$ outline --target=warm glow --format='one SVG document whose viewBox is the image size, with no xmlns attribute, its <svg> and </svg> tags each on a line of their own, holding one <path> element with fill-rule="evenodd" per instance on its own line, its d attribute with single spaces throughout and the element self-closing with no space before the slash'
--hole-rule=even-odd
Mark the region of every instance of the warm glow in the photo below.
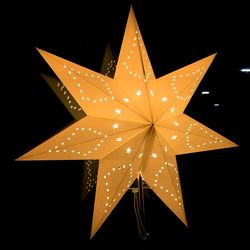
<svg viewBox="0 0 250 250">
<path fill-rule="evenodd" d="M 206 57 L 166 75 L 156 79 L 132 8 L 131 7 L 117 65 L 109 64 L 108 71 L 115 67 L 114 79 L 101 74 L 39 49 L 40 53 L 61 81 L 57 86 L 69 109 L 86 113 L 85 117 L 75 115 L 79 118 L 65 129 L 19 158 L 19 160 L 99 160 L 99 164 L 92 225 L 91 237 L 93 237 L 129 188 L 139 175 L 143 176 L 143 179 L 178 218 L 187 225 L 176 159 L 176 155 L 233 147 L 237 145 L 186 115 L 184 111 L 214 58 L 215 54 Z M 89 186 L 93 186 L 93 181 L 89 180 Z"/>
</svg>

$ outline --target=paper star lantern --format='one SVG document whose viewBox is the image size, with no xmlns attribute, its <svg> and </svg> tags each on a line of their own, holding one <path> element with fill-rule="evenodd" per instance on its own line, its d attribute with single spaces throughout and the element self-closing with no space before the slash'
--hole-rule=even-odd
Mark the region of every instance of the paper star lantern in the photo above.
<svg viewBox="0 0 250 250">
<path fill-rule="evenodd" d="M 114 78 L 113 79 L 39 49 L 40 53 L 57 75 L 67 90 L 82 110 L 86 113 L 85 117 L 78 120 L 67 128 L 19 158 L 19 160 L 78 160 L 99 159 L 99 166 L 92 225 L 91 237 L 93 237 L 134 181 L 140 176 L 147 184 L 183 223 L 187 225 L 182 196 L 181 187 L 177 166 L 176 155 L 232 147 L 237 145 L 183 113 L 191 98 L 215 56 L 214 54 L 164 76 L 156 79 L 134 14 L 131 7 L 128 19 Z"/>
</svg>

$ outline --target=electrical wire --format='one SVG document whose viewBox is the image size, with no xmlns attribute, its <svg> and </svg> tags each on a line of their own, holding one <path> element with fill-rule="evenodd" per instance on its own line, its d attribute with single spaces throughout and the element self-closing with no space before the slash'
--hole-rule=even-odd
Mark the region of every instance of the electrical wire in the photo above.
<svg viewBox="0 0 250 250">
<path fill-rule="evenodd" d="M 137 222 L 138 230 L 140 237 L 144 240 L 146 240 L 149 235 L 149 233 L 147 233 L 143 224 L 141 217 L 139 206 L 138 196 L 138 192 L 134 192 L 134 209 L 136 217 Z"/>
</svg>

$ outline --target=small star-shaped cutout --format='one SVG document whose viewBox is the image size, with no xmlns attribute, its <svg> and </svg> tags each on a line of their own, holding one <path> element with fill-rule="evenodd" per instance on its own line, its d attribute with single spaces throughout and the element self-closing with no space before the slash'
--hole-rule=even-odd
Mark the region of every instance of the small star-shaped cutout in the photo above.
<svg viewBox="0 0 250 250">
<path fill-rule="evenodd" d="M 162 99 L 162 102 L 166 102 L 167 101 L 167 97 L 162 97 L 161 101 Z"/>
<path fill-rule="evenodd" d="M 177 139 L 177 135 L 172 135 L 171 138 L 171 140 L 176 140 Z"/>
<path fill-rule="evenodd" d="M 112 125 L 113 129 L 117 129 L 119 126 L 119 124 L 117 123 L 115 123 Z"/>
<path fill-rule="evenodd" d="M 115 110 L 116 114 L 120 115 L 121 113 L 121 109 L 116 108 L 118 109 Z"/>
<path fill-rule="evenodd" d="M 137 90 L 136 92 L 136 96 L 139 96 L 137 97 L 142 96 L 142 91 L 141 90 Z"/>
<path fill-rule="evenodd" d="M 151 154 L 152 158 L 155 158 L 153 159 L 157 158 L 158 158 L 158 157 L 157 153 L 153 153 Z"/>
<path fill-rule="evenodd" d="M 132 150 L 131 147 L 127 147 L 129 148 L 126 148 L 126 153 L 129 154 L 133 151 Z"/>
</svg>

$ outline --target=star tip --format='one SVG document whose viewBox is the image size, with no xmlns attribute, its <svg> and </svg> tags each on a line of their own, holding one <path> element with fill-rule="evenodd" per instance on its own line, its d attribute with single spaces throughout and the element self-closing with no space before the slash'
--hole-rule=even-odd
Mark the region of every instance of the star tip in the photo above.
<svg viewBox="0 0 250 250">
<path fill-rule="evenodd" d="M 24 160 L 22 155 L 21 157 L 19 157 L 13 160 L 16 161 L 23 161 Z"/>
<path fill-rule="evenodd" d="M 182 223 L 183 221 L 183 223 L 188 229 L 189 226 L 186 218 L 187 217 L 183 218 Z"/>
<path fill-rule="evenodd" d="M 37 47 L 35 47 L 38 52 L 39 52 L 43 51 L 39 48 Z"/>
<path fill-rule="evenodd" d="M 214 53 L 209 56 L 209 57 L 214 59 L 217 55 L 219 53 L 217 52 Z"/>
<path fill-rule="evenodd" d="M 36 48 L 38 52 L 39 52 L 41 56 L 45 56 L 45 55 L 49 53 L 47 52 L 46 51 L 41 49 L 37 47 Z"/>
<path fill-rule="evenodd" d="M 45 51 L 39 48 L 36 48 L 39 53 L 41 54 L 45 53 Z"/>
<path fill-rule="evenodd" d="M 212 54 L 211 54 L 206 57 L 206 61 L 207 60 L 211 63 L 215 58 L 217 54 L 217 52 Z"/>
<path fill-rule="evenodd" d="M 30 155 L 27 153 L 24 154 L 19 157 L 13 160 L 18 161 L 25 161 L 30 160 Z"/>
<path fill-rule="evenodd" d="M 130 9 L 130 13 L 133 14 L 134 14 L 134 11 L 132 3 L 131 2 Z"/>
<path fill-rule="evenodd" d="M 239 145 L 234 142 L 230 140 L 228 140 L 228 147 L 239 147 Z"/>
<path fill-rule="evenodd" d="M 88 239 L 92 240 L 95 234 L 94 232 L 91 232 L 90 238 Z"/>
</svg>

